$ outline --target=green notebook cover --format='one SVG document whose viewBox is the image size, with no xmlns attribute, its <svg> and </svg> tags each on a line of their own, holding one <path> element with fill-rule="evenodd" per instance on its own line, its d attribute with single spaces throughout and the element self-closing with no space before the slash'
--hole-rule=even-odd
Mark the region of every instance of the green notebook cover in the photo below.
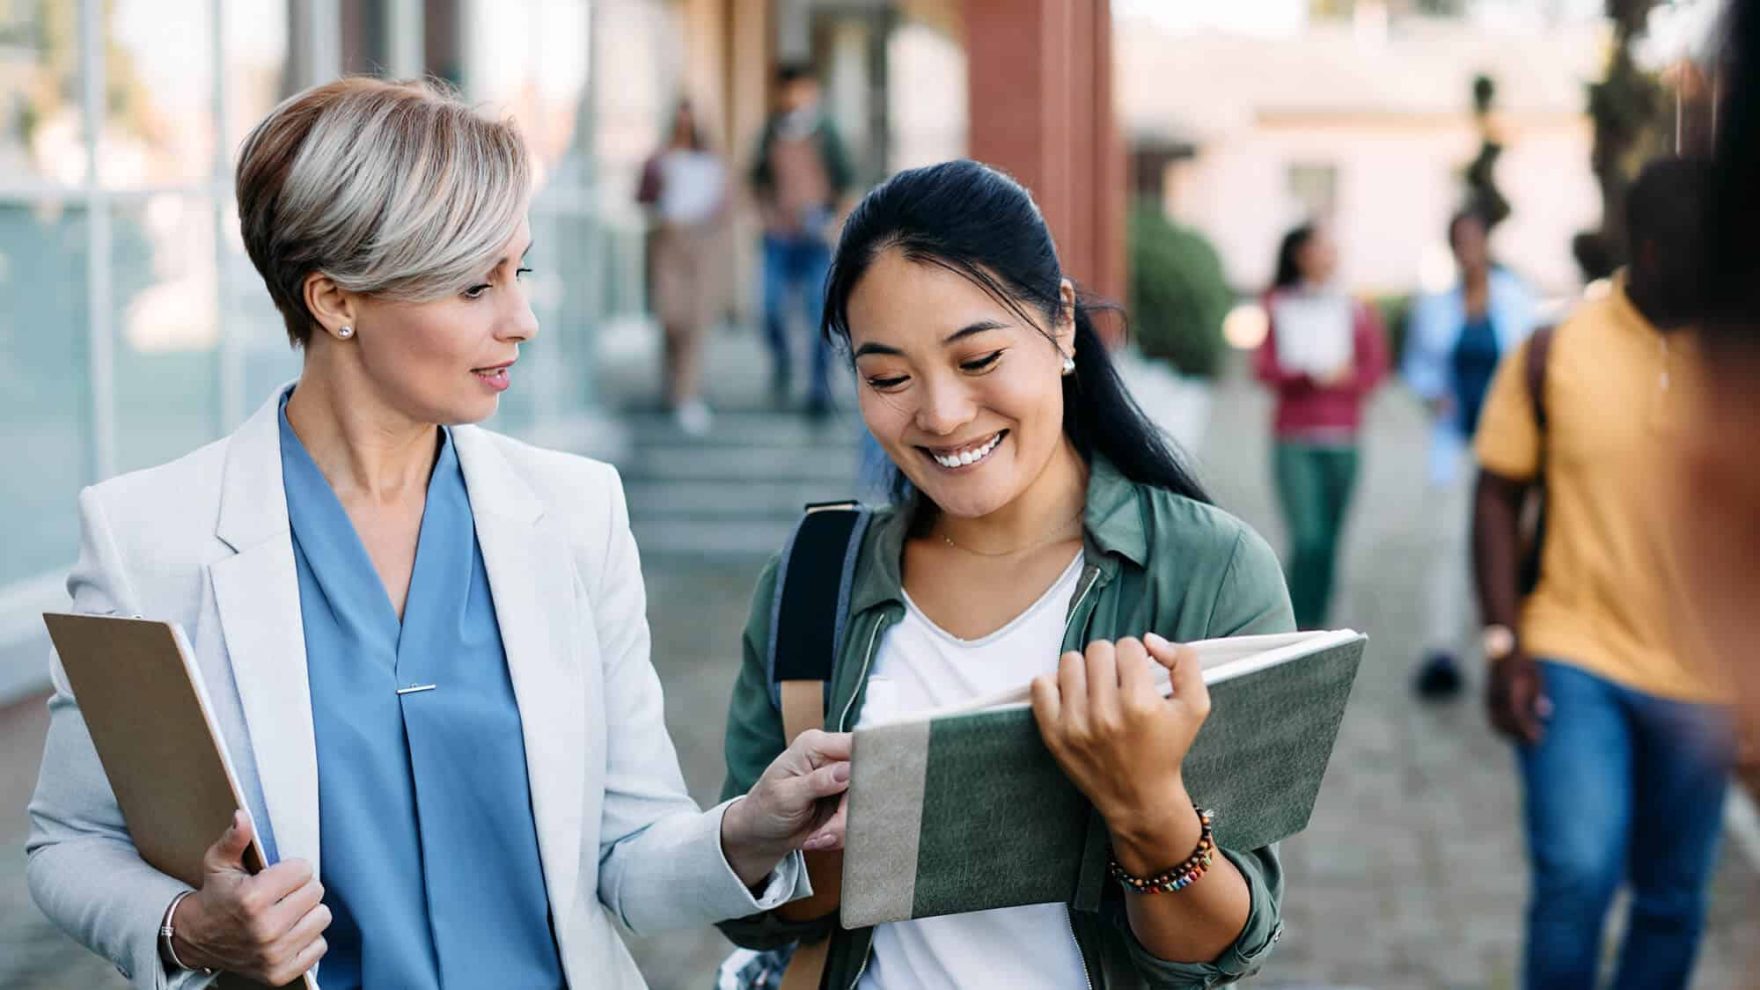
<svg viewBox="0 0 1760 990">
<path fill-rule="evenodd" d="M 1091 908 L 1098 904 L 1104 882 L 1107 835 L 1102 820 L 1060 770 L 1042 743 L 1030 709 L 1010 707 L 873 726 L 855 732 L 840 919 L 844 928 L 1028 904 L 1064 902 Z M 1249 660 L 1207 671 L 1213 708 L 1185 761 L 1186 784 L 1198 804 L 1217 810 L 1216 835 L 1221 847 L 1246 850 L 1276 842 L 1306 827 L 1366 643 L 1360 633 L 1315 634 L 1314 649 L 1268 666 Z M 1287 654 L 1294 636 L 1273 637 Z"/>
</svg>

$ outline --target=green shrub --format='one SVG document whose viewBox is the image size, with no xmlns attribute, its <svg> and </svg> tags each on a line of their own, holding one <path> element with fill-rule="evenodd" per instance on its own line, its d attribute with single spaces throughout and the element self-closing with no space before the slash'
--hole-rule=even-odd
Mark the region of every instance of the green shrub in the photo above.
<svg viewBox="0 0 1760 990">
<path fill-rule="evenodd" d="M 1226 349 L 1221 327 L 1234 301 L 1216 251 L 1199 232 L 1170 222 L 1156 205 L 1146 203 L 1133 209 L 1128 225 L 1131 272 L 1129 306 L 1132 336 L 1145 356 L 1167 360 L 1179 373 L 1212 378 L 1220 369 Z"/>
</svg>

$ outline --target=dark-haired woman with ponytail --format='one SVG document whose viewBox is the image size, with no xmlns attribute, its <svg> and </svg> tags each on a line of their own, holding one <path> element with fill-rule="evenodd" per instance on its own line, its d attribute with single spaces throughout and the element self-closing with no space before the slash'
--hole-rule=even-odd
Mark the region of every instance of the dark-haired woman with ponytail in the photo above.
<svg viewBox="0 0 1760 990">
<path fill-rule="evenodd" d="M 871 192 L 846 222 L 828 282 L 823 328 L 852 355 L 862 418 L 896 469 L 893 504 L 877 513 L 861 539 L 824 728 L 845 731 L 1032 681 L 1034 714 L 1047 747 L 1106 822 L 1116 872 L 1145 879 L 1189 860 L 1207 829 L 1185 788 L 1181 763 L 1210 707 L 1194 655 L 1175 644 L 1206 638 L 1292 631 L 1294 624 L 1277 559 L 1252 529 L 1216 507 L 1125 391 L 1093 326 L 1090 310 L 1061 269 L 1048 228 L 1026 189 L 990 167 L 961 160 L 901 173 Z M 1274 849 L 1224 850 L 1197 880 L 1175 892 L 1143 894 L 1107 878 L 1097 911 L 1038 904 L 842 931 L 834 915 L 807 922 L 777 911 L 721 925 L 734 942 L 758 950 L 828 938 L 823 986 L 835 990 L 936 986 L 1081 987 L 1206 987 L 1254 971 L 1280 932 L 1281 875 Z M 783 721 L 769 695 L 766 669 L 776 568 L 760 579 L 730 711 L 727 790 L 742 793 L 784 747 Z M 1175 695 L 1165 698 L 1155 687 L 1157 668 L 1171 668 Z"/>
<path fill-rule="evenodd" d="M 1256 376 L 1276 394 L 1274 475 L 1289 541 L 1287 572 L 1296 620 L 1303 629 L 1324 628 L 1332 593 L 1340 533 L 1351 499 L 1359 464 L 1359 437 L 1364 403 L 1387 370 L 1387 347 L 1379 319 L 1371 306 L 1336 286 L 1337 250 L 1327 226 L 1308 222 L 1286 233 L 1280 244 L 1274 283 L 1263 301 L 1271 326 L 1254 359 Z"/>
</svg>

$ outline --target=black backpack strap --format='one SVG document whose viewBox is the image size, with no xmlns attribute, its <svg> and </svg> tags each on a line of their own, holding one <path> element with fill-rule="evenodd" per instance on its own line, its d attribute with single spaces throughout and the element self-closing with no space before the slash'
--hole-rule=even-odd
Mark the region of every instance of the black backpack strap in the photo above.
<svg viewBox="0 0 1760 990">
<path fill-rule="evenodd" d="M 1538 436 L 1540 454 L 1538 468 L 1522 513 L 1524 536 L 1517 587 L 1524 598 L 1532 594 L 1539 585 L 1550 501 L 1545 490 L 1546 457 L 1549 445 L 1546 397 L 1547 369 L 1558 326 L 1543 326 L 1533 332 L 1526 347 L 1523 371 L 1526 388 Z"/>
<path fill-rule="evenodd" d="M 841 652 L 857 557 L 872 511 L 854 501 L 810 504 L 785 547 L 777 569 L 766 660 L 767 679 L 773 705 L 782 710 L 782 682 L 794 681 L 819 682 L 822 686 L 821 706 L 829 706 L 829 687 L 836 660 Z"/>
<path fill-rule="evenodd" d="M 1524 372 L 1527 390 L 1535 423 L 1543 435 L 1547 426 L 1547 414 L 1545 398 L 1545 387 L 1549 354 L 1556 332 L 1556 326 L 1542 326 L 1532 333 L 1525 353 Z"/>
</svg>

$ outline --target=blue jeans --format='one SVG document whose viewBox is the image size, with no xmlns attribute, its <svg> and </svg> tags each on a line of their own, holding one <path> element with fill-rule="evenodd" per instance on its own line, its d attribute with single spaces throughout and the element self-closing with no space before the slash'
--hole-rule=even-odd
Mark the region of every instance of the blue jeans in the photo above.
<svg viewBox="0 0 1760 990">
<path fill-rule="evenodd" d="M 1517 747 L 1526 796 L 1526 827 L 1533 872 L 1532 898 L 1528 908 L 1525 986 L 1530 990 L 1593 990 L 1605 918 L 1617 888 L 1628 882 L 1633 892 L 1628 926 L 1619 956 L 1613 990 L 1666 990 L 1687 987 L 1704 921 L 1708 887 L 1722 825 L 1722 808 L 1733 755 L 1731 713 L 1718 706 L 1678 702 L 1636 692 L 1561 662 L 1541 661 L 1545 692 L 1553 706 L 1540 744 Z"/>
<path fill-rule="evenodd" d="M 809 236 L 787 237 L 766 233 L 763 240 L 763 290 L 766 334 L 772 355 L 773 379 L 780 389 L 793 379 L 788 319 L 791 303 L 798 306 L 807 330 L 812 368 L 809 399 L 816 402 L 828 402 L 830 397 L 829 376 L 831 353 L 820 332 L 820 321 L 825 283 L 831 259 L 831 248 L 820 238 Z"/>
</svg>

